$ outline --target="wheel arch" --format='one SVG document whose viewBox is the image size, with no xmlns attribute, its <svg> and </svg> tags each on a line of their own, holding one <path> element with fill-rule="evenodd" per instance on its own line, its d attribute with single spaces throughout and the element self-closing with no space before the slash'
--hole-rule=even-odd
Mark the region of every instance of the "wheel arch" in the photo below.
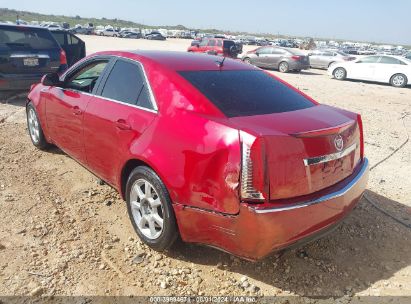
<svg viewBox="0 0 411 304">
<path fill-rule="evenodd" d="M 119 181 L 119 186 L 120 194 L 123 199 L 125 199 L 126 195 L 125 196 L 127 182 L 128 178 L 133 170 L 138 167 L 141 166 L 145 166 L 151 169 L 158 175 L 157 171 L 148 163 L 140 159 L 136 158 L 131 158 L 124 163 L 121 170 Z"/>
<path fill-rule="evenodd" d="M 404 75 L 406 79 L 407 83 L 405 84 L 408 85 L 410 80 L 409 76 L 405 73 L 401 72 L 398 72 L 393 74 L 389 77 L 388 81 L 389 85 L 391 83 L 392 79 L 395 75 Z"/>
</svg>

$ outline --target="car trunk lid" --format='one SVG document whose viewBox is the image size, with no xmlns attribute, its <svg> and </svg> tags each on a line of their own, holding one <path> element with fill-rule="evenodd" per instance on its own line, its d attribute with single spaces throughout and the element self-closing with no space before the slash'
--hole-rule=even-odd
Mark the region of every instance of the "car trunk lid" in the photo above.
<svg viewBox="0 0 411 304">
<path fill-rule="evenodd" d="M 232 118 L 230 119 L 238 128 L 263 140 L 266 158 L 264 164 L 269 185 L 269 200 L 275 200 L 288 199 L 311 194 L 331 186 L 337 183 L 352 174 L 360 158 L 361 133 L 356 114 L 323 105 L 319 105 L 305 109 L 281 113 Z"/>
</svg>

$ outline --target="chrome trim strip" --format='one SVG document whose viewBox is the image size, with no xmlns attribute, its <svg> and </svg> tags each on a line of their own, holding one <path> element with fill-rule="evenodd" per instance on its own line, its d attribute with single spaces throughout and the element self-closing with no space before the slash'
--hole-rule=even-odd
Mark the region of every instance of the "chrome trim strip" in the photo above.
<svg viewBox="0 0 411 304">
<path fill-rule="evenodd" d="M 368 171 L 369 163 L 367 158 L 364 158 L 362 166 L 360 171 L 346 186 L 339 190 L 335 192 L 331 193 L 310 201 L 294 204 L 289 206 L 272 208 L 262 209 L 257 209 L 254 207 L 251 208 L 255 213 L 260 214 L 277 212 L 288 211 L 301 208 L 307 207 L 333 199 L 340 197 L 344 195 L 353 188 L 364 175 Z"/>
<path fill-rule="evenodd" d="M 342 151 L 326 155 L 304 159 L 303 161 L 305 166 L 309 166 L 319 164 L 330 161 L 339 159 L 348 155 L 352 152 L 356 150 L 358 144 L 354 144 Z"/>
<path fill-rule="evenodd" d="M 25 53 L 27 54 L 21 53 L 23 54 L 14 54 L 10 55 L 10 58 L 43 58 L 50 59 L 49 55 L 45 54 L 35 54 Z"/>
<path fill-rule="evenodd" d="M 139 65 L 143 73 L 145 81 L 147 85 L 149 92 L 151 104 L 152 104 L 154 109 L 149 109 L 126 103 L 116 100 L 103 97 L 98 95 L 94 95 L 89 93 L 84 93 L 86 94 L 104 99 L 133 107 L 151 112 L 158 113 L 158 109 L 157 102 L 155 98 L 149 81 L 147 76 L 146 71 L 142 63 L 134 59 L 129 58 L 111 54 L 102 54 L 104 55 L 97 54 L 93 54 L 86 58 L 84 61 L 82 60 L 78 62 L 73 66 L 63 73 L 60 78 L 64 80 L 67 76 L 69 74 L 74 70 L 83 64 L 85 64 L 89 61 L 95 60 L 105 56 L 110 57 L 131 61 Z M 62 89 L 64 88 L 58 87 Z"/>
</svg>

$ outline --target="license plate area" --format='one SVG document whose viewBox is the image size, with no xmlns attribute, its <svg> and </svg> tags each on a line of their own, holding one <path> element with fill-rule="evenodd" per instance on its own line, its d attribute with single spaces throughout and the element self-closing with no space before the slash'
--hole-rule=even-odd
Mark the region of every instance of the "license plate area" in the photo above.
<svg viewBox="0 0 411 304">
<path fill-rule="evenodd" d="M 26 66 L 32 67 L 40 65 L 39 64 L 39 59 L 37 58 L 24 58 L 23 61 L 23 65 Z"/>
</svg>

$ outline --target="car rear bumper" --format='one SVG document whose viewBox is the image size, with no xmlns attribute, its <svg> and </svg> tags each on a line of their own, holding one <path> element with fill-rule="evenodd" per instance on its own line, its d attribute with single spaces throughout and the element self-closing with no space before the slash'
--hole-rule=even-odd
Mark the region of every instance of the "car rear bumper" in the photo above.
<svg viewBox="0 0 411 304">
<path fill-rule="evenodd" d="M 42 75 L 43 74 L 21 74 L 23 75 L 15 74 L 0 74 L 0 91 L 13 91 L 28 90 L 32 84 L 40 82 Z"/>
<path fill-rule="evenodd" d="M 221 214 L 176 204 L 174 206 L 181 236 L 184 241 L 189 242 L 203 243 L 223 250 L 238 256 L 251 260 L 258 260 L 277 250 L 317 239 L 341 222 L 355 206 L 365 190 L 368 179 L 368 160 L 364 159 L 355 175 L 350 177 L 342 183 L 341 187 L 333 192 L 309 201 L 284 207 L 259 209 L 256 205 L 241 203 L 240 212 L 236 215 Z"/>
<path fill-rule="evenodd" d="M 289 64 L 289 69 L 292 70 L 305 70 L 310 68 L 310 64 L 308 63 L 303 63 L 296 61 L 290 61 Z"/>
</svg>

